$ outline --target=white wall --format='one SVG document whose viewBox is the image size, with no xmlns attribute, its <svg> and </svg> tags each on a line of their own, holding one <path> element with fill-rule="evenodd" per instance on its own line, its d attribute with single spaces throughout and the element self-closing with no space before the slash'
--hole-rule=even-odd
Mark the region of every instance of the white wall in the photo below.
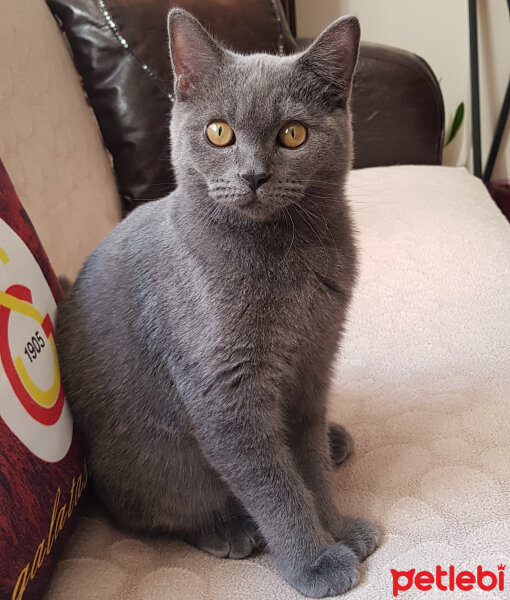
<svg viewBox="0 0 510 600">
<path fill-rule="evenodd" d="M 465 165 L 471 168 L 471 140 L 469 42 L 467 0 L 296 0 L 297 28 L 299 36 L 310 37 L 317 35 L 331 21 L 343 14 L 355 14 L 361 21 L 362 39 L 400 47 L 419 54 L 430 64 L 440 82 L 445 102 L 445 113 L 447 130 L 459 102 L 464 101 L 466 108 L 465 121 L 455 140 L 445 149 L 443 163 L 450 165 Z M 485 164 L 497 118 L 506 88 L 510 71 L 510 22 L 506 0 L 478 0 L 480 80 L 482 133 L 482 164 Z M 510 179 L 510 156 L 509 145 L 510 125 L 507 123 L 492 179 Z"/>
</svg>

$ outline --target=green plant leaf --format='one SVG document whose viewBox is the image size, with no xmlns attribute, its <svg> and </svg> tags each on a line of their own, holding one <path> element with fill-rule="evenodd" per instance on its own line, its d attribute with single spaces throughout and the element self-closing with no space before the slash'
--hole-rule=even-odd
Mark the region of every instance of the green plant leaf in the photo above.
<svg viewBox="0 0 510 600">
<path fill-rule="evenodd" d="M 454 139 L 460 128 L 463 122 L 464 116 L 464 111 L 465 109 L 463 101 L 458 106 L 451 124 L 449 133 L 447 137 L 446 141 L 444 145 L 446 146 Z"/>
</svg>

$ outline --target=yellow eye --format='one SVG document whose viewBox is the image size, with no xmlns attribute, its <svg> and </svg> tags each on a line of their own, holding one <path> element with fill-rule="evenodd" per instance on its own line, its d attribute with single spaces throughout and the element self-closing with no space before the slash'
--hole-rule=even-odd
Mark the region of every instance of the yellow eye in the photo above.
<svg viewBox="0 0 510 600">
<path fill-rule="evenodd" d="M 213 145 L 223 147 L 233 143 L 234 139 L 234 133 L 232 128 L 226 122 L 220 121 L 213 121 L 207 126 L 206 130 L 206 134 L 208 139 Z"/>
<path fill-rule="evenodd" d="M 278 137 L 279 140 L 282 145 L 288 148 L 296 148 L 302 145 L 306 141 L 308 132 L 305 126 L 296 121 L 292 121 L 285 124 L 279 132 Z"/>
</svg>

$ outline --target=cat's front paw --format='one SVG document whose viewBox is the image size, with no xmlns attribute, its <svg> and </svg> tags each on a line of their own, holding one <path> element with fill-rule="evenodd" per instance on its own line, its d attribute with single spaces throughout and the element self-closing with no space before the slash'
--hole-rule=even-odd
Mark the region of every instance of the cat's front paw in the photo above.
<svg viewBox="0 0 510 600">
<path fill-rule="evenodd" d="M 331 532 L 334 538 L 338 542 L 342 542 L 352 550 L 360 561 L 362 561 L 375 551 L 379 544 L 379 533 L 376 527 L 369 521 L 361 518 L 345 517 L 341 517 L 341 519 L 336 523 Z"/>
<path fill-rule="evenodd" d="M 313 598 L 321 598 L 327 596 L 334 596 L 344 593 L 358 583 L 360 575 L 358 569 L 359 562 L 353 551 L 344 544 L 338 543 L 331 546 L 309 566 L 302 570 L 297 577 L 292 577 L 289 582 L 306 596 Z"/>
</svg>

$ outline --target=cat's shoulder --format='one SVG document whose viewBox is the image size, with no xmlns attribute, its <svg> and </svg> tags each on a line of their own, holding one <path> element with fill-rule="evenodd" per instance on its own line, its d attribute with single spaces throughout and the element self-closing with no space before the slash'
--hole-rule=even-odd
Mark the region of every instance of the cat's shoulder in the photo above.
<svg viewBox="0 0 510 600">
<path fill-rule="evenodd" d="M 128 227 L 144 225 L 145 224 L 153 225 L 165 219 L 171 209 L 176 192 L 172 192 L 171 194 L 162 198 L 148 201 L 134 208 L 121 222 L 121 224 L 125 223 Z"/>
<path fill-rule="evenodd" d="M 149 201 L 136 207 L 127 214 L 117 225 L 103 241 L 108 245 L 121 243 L 122 240 L 129 238 L 133 243 L 135 240 L 152 239 L 157 238 L 159 229 L 168 229 L 168 225 L 171 221 L 172 194 L 163 198 Z"/>
</svg>

